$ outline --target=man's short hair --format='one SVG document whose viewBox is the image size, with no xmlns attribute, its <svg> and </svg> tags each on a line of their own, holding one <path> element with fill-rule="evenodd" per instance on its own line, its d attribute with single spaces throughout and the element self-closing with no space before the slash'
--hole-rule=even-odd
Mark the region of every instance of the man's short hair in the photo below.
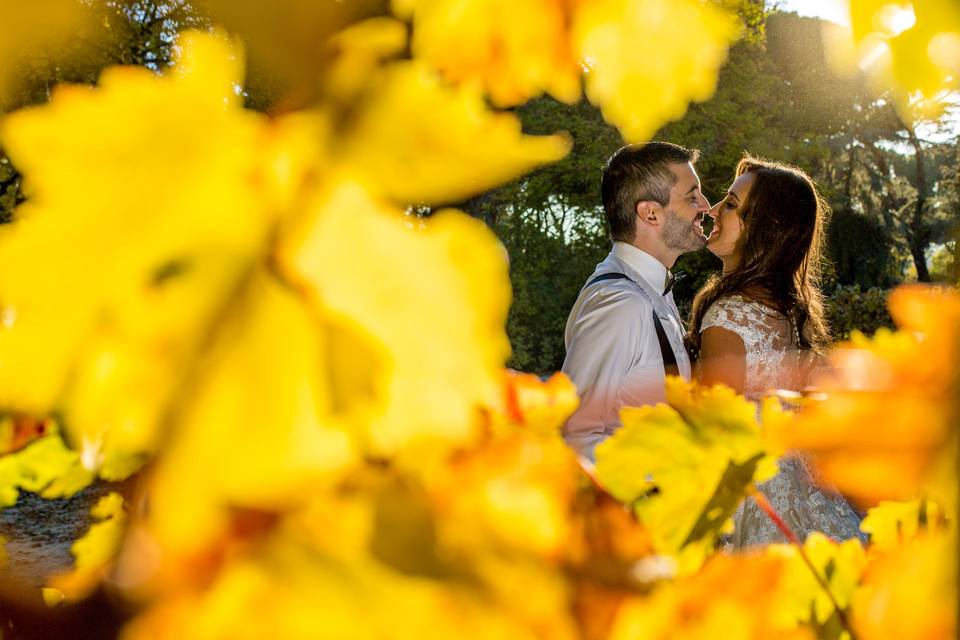
<svg viewBox="0 0 960 640">
<path fill-rule="evenodd" d="M 611 239 L 632 243 L 636 230 L 636 203 L 646 200 L 655 201 L 666 207 L 669 202 L 670 192 L 676 182 L 676 177 L 668 165 L 675 164 L 696 163 L 700 151 L 665 142 L 649 142 L 651 143 L 624 146 L 612 155 L 604 167 L 601 188 L 604 209 Z"/>
</svg>

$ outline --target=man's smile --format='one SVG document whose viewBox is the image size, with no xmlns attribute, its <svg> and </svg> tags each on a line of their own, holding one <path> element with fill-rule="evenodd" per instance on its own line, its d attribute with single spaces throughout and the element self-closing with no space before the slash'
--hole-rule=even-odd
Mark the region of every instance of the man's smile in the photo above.
<svg viewBox="0 0 960 640">
<path fill-rule="evenodd" d="M 708 241 L 719 226 L 717 222 L 709 213 L 705 212 L 698 215 L 694 223 L 699 229 L 702 236 Z"/>
</svg>

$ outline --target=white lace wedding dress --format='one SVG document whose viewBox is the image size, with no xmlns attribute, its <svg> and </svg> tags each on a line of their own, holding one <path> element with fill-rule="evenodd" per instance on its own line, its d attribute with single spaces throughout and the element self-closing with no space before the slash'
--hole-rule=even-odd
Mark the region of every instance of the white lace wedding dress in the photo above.
<svg viewBox="0 0 960 640">
<path fill-rule="evenodd" d="M 746 352 L 746 373 L 744 396 L 751 400 L 758 400 L 774 389 L 797 389 L 803 354 L 798 348 L 797 332 L 792 321 L 768 306 L 734 295 L 715 302 L 707 311 L 701 324 L 701 331 L 711 327 L 719 327 L 736 333 L 743 341 Z M 842 496 L 819 487 L 813 482 L 811 468 L 799 455 L 788 455 L 780 459 L 780 471 L 775 477 L 760 486 L 772 506 L 802 541 L 812 531 L 819 531 L 834 539 L 865 538 L 859 530 L 860 517 Z M 735 530 L 727 544 L 734 549 L 775 542 L 785 542 L 786 538 L 771 520 L 752 500 L 747 499 L 734 516 Z"/>
</svg>

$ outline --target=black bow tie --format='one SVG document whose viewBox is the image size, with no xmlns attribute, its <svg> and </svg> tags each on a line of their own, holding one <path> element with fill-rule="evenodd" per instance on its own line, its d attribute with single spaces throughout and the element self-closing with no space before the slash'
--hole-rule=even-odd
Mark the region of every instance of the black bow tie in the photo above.
<svg viewBox="0 0 960 640">
<path fill-rule="evenodd" d="M 674 273 L 668 271 L 666 275 L 665 283 L 662 296 L 666 296 L 670 292 L 676 283 L 686 277 L 686 273 L 681 271 Z"/>
</svg>

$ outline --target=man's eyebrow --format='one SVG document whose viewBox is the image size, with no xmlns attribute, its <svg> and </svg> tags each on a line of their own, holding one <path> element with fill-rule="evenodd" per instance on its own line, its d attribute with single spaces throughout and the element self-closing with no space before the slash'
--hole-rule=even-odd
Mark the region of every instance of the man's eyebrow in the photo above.
<svg viewBox="0 0 960 640">
<path fill-rule="evenodd" d="M 693 193 L 700 188 L 700 184 L 694 183 L 687 192 L 686 195 L 689 195 Z"/>
</svg>

